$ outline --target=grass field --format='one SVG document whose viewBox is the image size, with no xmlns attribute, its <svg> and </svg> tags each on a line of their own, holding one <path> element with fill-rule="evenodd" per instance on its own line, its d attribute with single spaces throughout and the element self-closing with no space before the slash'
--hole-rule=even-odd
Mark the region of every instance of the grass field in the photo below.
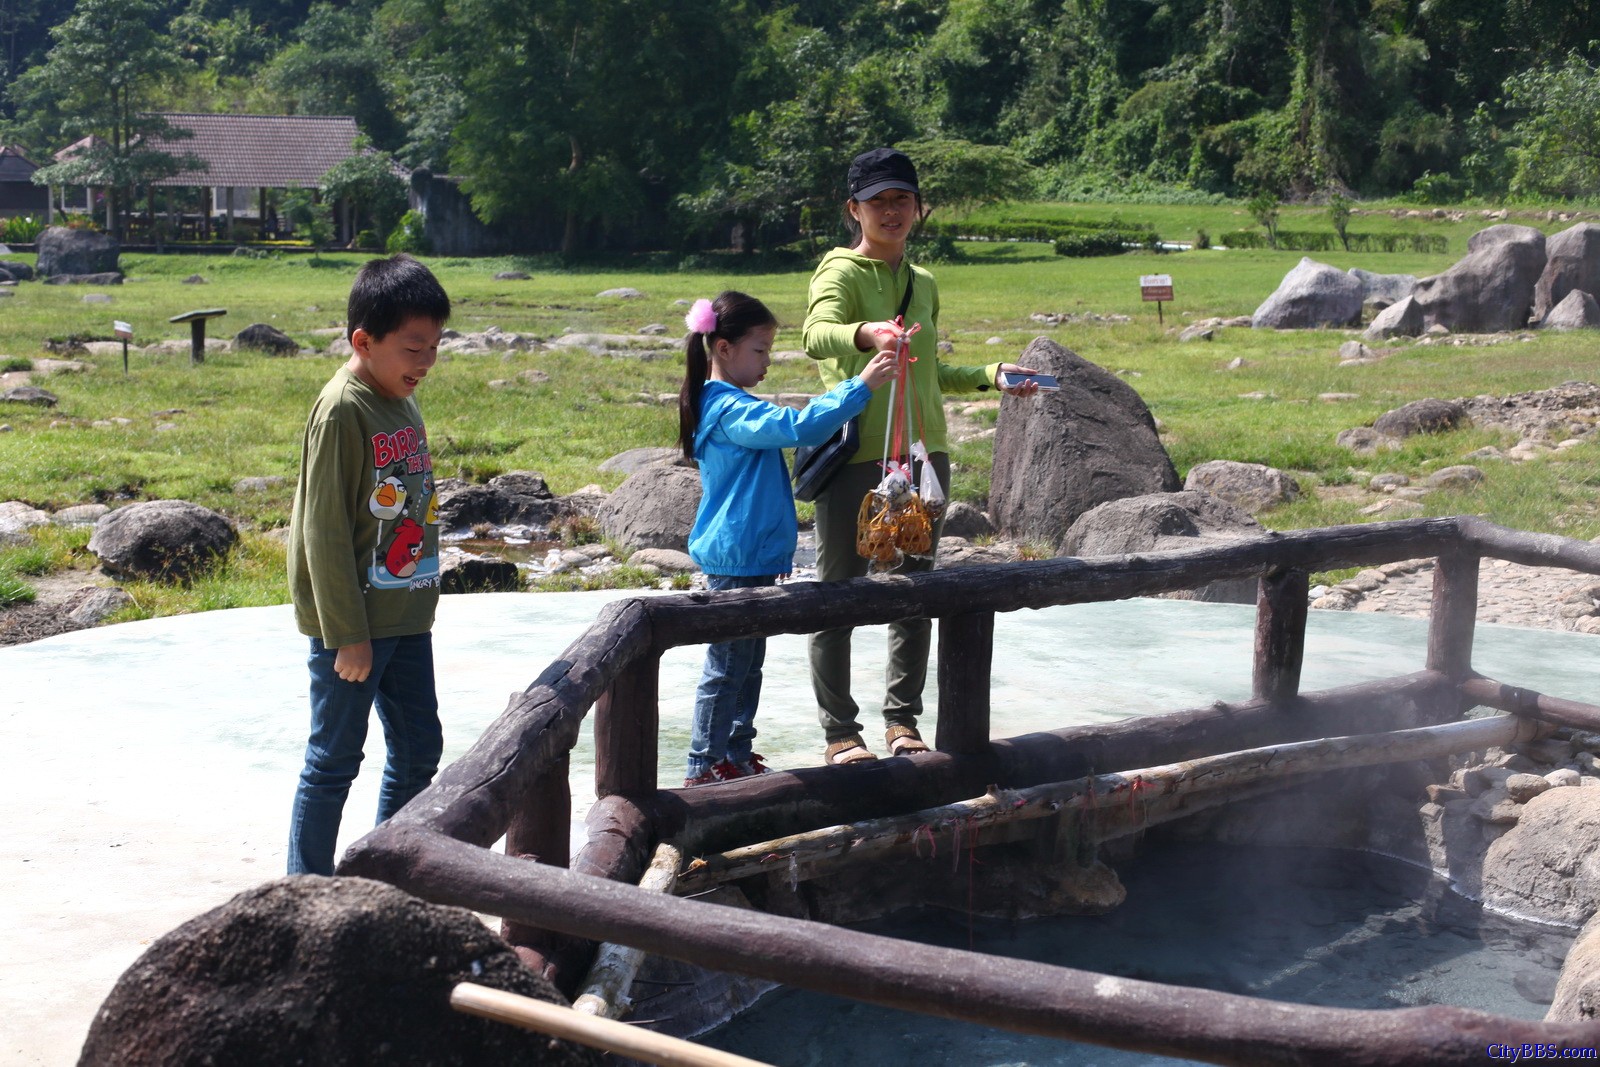
<svg viewBox="0 0 1600 1067">
<path fill-rule="evenodd" d="M 1177 344 L 1175 328 L 1197 318 L 1249 314 L 1299 259 L 1300 253 L 1216 250 L 1089 259 L 1056 258 L 1046 244 L 966 244 L 967 262 L 937 266 L 945 332 L 960 364 L 1015 358 L 1031 338 L 1046 334 L 1088 359 L 1123 374 L 1166 427 L 1165 442 L 1179 471 L 1213 458 L 1262 462 L 1292 471 L 1306 488 L 1346 484 L 1385 470 L 1420 476 L 1498 438 L 1478 430 L 1412 440 L 1399 451 L 1360 461 L 1333 444 L 1335 435 L 1412 399 L 1523 391 L 1594 377 L 1600 344 L 1588 336 L 1551 334 L 1484 348 L 1408 345 L 1378 364 L 1339 369 L 1336 350 L 1353 332 L 1223 330 L 1213 343 Z M 135 589 L 142 615 L 282 600 L 281 550 L 261 533 L 287 524 L 304 412 L 339 361 L 329 357 L 274 358 L 242 353 L 217 354 L 193 368 L 185 355 L 149 356 L 136 349 L 126 378 L 118 356 L 92 357 L 92 372 L 38 380 L 61 399 L 55 409 L 0 404 L 0 496 L 51 509 L 82 502 L 179 497 L 224 511 L 249 532 L 244 553 L 221 574 L 189 590 Z M 600 461 L 631 447 L 672 444 L 676 411 L 652 398 L 679 388 L 682 360 L 644 362 L 573 351 L 449 356 L 419 390 L 439 474 L 481 480 L 513 468 L 538 470 L 557 493 L 621 480 L 597 471 Z M 123 256 L 127 284 L 105 289 L 113 304 L 84 303 L 85 288 L 22 283 L 0 306 L 0 370 L 43 356 L 47 337 L 109 336 L 113 317 L 133 323 L 138 344 L 188 336 L 169 316 L 199 307 L 227 308 L 210 333 L 226 337 L 253 322 L 268 322 L 320 351 L 330 339 L 311 332 L 341 325 L 347 286 L 364 256 L 337 254 L 260 260 L 215 256 Z M 783 320 L 777 348 L 798 348 L 808 269 L 776 273 L 550 268 L 533 259 L 428 259 L 456 303 L 452 327 L 470 333 L 492 325 L 546 339 L 571 330 L 631 333 L 652 322 L 679 333 L 684 301 L 733 287 L 761 296 Z M 1542 461 L 1492 466 L 1486 483 L 1469 497 L 1435 492 L 1424 501 L 1428 515 L 1471 511 L 1512 526 L 1589 538 L 1599 532 L 1600 448 L 1587 444 Z M 0 600 L 30 575 L 83 557 L 82 544 L 55 539 L 46 548 L 0 550 Z M 1358 504 L 1309 492 L 1302 501 L 1260 516 L 1279 529 L 1360 520 Z M 1426 275 L 1449 267 L 1457 255 L 1328 254 L 1316 257 L 1337 266 Z M 987 490 L 988 443 L 958 446 L 954 495 L 981 502 Z M 1088 311 L 1132 316 L 1129 324 L 1040 327 L 1030 313 Z M 1172 274 L 1176 297 L 1158 326 L 1155 306 L 1139 301 L 1138 276 Z M 775 365 L 764 389 L 816 392 L 815 370 L 801 362 Z M 278 488 L 237 496 L 232 487 L 241 477 L 282 476 Z M 1236 207 L 1173 207 L 1218 227 Z M 547 382 L 489 388 L 529 367 L 548 373 Z M 630 302 L 595 294 L 623 285 L 646 294 Z M 1142 219 L 1154 208 L 1119 205 L 1100 209 Z M 496 281 L 495 272 L 529 269 L 531 281 Z M 1355 400 L 1324 402 L 1325 393 L 1357 394 Z M 194 272 L 208 279 L 204 286 L 179 284 Z"/>
</svg>

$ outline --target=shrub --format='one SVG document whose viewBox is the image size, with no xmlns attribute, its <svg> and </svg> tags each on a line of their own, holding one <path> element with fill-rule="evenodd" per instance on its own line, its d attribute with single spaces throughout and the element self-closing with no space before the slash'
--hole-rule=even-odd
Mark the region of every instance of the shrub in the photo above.
<svg viewBox="0 0 1600 1067">
<path fill-rule="evenodd" d="M 1200 250 L 1209 249 L 1211 246 L 1211 241 L 1209 233 L 1204 229 L 1198 229 L 1193 244 L 1193 249 Z"/>
<path fill-rule="evenodd" d="M 1418 203 L 1435 205 L 1457 203 L 1470 193 L 1469 182 L 1444 174 L 1434 174 L 1426 171 L 1422 176 L 1415 180 L 1410 191 L 1398 199 Z"/>
<path fill-rule="evenodd" d="M 33 367 L 32 361 L 25 357 L 7 356 L 0 360 L 0 373 L 5 373 L 23 371 L 31 371 Z"/>
<path fill-rule="evenodd" d="M 1448 251 L 1448 237 L 1438 234 L 1404 233 L 1347 233 L 1344 247 L 1353 252 L 1408 252 L 1441 254 Z M 1318 252 L 1335 251 L 1341 247 L 1339 235 L 1333 233 L 1312 231 L 1278 231 L 1277 248 L 1281 250 Z M 1268 238 L 1258 231 L 1231 231 L 1221 235 L 1220 240 L 1224 246 L 1233 249 L 1256 249 L 1268 247 Z"/>
<path fill-rule="evenodd" d="M 1024 241 L 1051 242 L 1064 238 L 1104 232 L 1109 230 L 1133 235 L 1131 241 L 1141 243 L 1156 236 L 1155 225 L 1145 222 L 1126 222 L 1114 216 L 1109 220 L 1073 219 L 1035 219 L 1019 218 L 996 222 L 924 223 L 921 234 L 925 237 L 944 236 L 960 239 L 994 241 Z"/>
<path fill-rule="evenodd" d="M 0 573 L 0 606 L 6 606 L 29 603 L 33 602 L 36 596 L 35 590 L 29 585 L 13 575 Z"/>
<path fill-rule="evenodd" d="M 408 210 L 401 217 L 386 241 L 386 249 L 390 254 L 403 252 L 417 254 L 429 252 L 429 245 L 425 230 L 425 216 L 414 210 Z"/>
<path fill-rule="evenodd" d="M 376 250 L 382 246 L 376 232 L 369 229 L 364 229 L 356 233 L 352 243 L 352 247 L 361 250 Z"/>
<path fill-rule="evenodd" d="M 1130 246 L 1151 247 L 1152 235 L 1125 233 L 1113 230 L 1104 230 L 1095 233 L 1085 234 L 1058 239 L 1054 246 L 1055 254 L 1068 257 L 1091 257 L 1121 254 Z"/>
<path fill-rule="evenodd" d="M 3 230 L 0 234 L 7 243 L 32 243 L 45 228 L 45 222 L 32 216 L 17 216 L 6 220 Z"/>
</svg>

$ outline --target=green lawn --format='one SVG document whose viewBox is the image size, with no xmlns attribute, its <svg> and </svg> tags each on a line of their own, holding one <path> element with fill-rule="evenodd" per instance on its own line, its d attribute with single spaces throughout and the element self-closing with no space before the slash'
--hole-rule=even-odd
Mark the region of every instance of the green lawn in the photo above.
<svg viewBox="0 0 1600 1067">
<path fill-rule="evenodd" d="M 1412 399 L 1537 390 L 1595 374 L 1596 341 L 1570 333 L 1488 347 L 1406 345 L 1379 364 L 1340 369 L 1335 351 L 1354 332 L 1225 330 L 1211 343 L 1178 344 L 1175 330 L 1198 318 L 1249 314 L 1301 257 L 1295 252 L 1217 250 L 1086 259 L 1056 258 L 1046 244 L 965 244 L 966 262 L 937 266 L 946 335 L 963 365 L 1015 357 L 1041 333 L 1125 377 L 1166 427 L 1165 441 L 1179 470 L 1214 457 L 1261 462 L 1293 471 L 1306 487 L 1346 484 L 1382 470 L 1421 476 L 1496 438 L 1478 430 L 1413 441 L 1400 451 L 1361 461 L 1333 445 L 1334 435 Z M 127 377 L 118 356 L 91 357 L 92 372 L 38 380 L 61 398 L 55 409 L 0 404 L 0 468 L 7 472 L 0 495 L 52 509 L 81 502 L 178 497 L 224 511 L 254 535 L 287 524 L 304 411 L 339 361 L 326 356 L 277 359 L 242 353 L 217 354 L 193 368 L 184 354 L 153 358 L 135 350 Z M 565 351 L 449 356 L 419 391 L 439 474 L 481 480 L 513 468 L 541 471 L 557 493 L 621 480 L 596 470 L 601 461 L 630 447 L 673 444 L 676 409 L 655 400 L 681 384 L 682 360 L 649 362 Z M 329 340 L 310 331 L 341 325 L 347 286 L 364 256 L 339 254 L 262 260 L 216 256 L 124 256 L 127 284 L 102 290 L 25 283 L 0 304 L 0 368 L 43 356 L 47 337 L 109 336 L 113 317 L 133 323 L 140 344 L 188 335 L 168 317 L 198 307 L 226 307 L 228 317 L 212 322 L 212 336 L 228 336 L 252 322 L 267 322 L 322 350 Z M 454 327 L 465 332 L 492 326 L 549 339 L 569 330 L 632 333 L 652 322 L 679 333 L 684 308 L 673 304 L 734 287 L 764 298 L 782 319 L 778 349 L 798 348 L 808 270 L 760 273 L 675 270 L 549 269 L 540 260 L 429 259 L 455 302 Z M 1467 498 L 1435 493 L 1424 502 L 1428 515 L 1472 511 L 1509 525 L 1588 538 L 1600 532 L 1593 496 L 1600 474 L 1596 446 L 1588 444 L 1543 461 L 1492 466 L 1486 485 Z M 217 587 L 176 594 L 143 591 L 144 610 L 157 613 L 283 597 L 272 542 L 252 536 L 250 552 Z M 1308 498 L 1261 517 L 1278 528 L 1360 520 L 1357 503 Z M 1317 256 L 1335 266 L 1424 275 L 1445 269 L 1456 256 L 1341 254 Z M 954 494 L 981 502 L 987 490 L 989 444 L 957 447 Z M 1028 320 L 1033 312 L 1086 312 L 1132 316 L 1131 324 L 1042 327 Z M 816 391 L 815 371 L 802 361 L 774 366 L 766 385 L 774 391 Z M 1139 300 L 1138 276 L 1170 273 L 1176 295 L 1158 326 L 1155 306 Z M 231 488 L 240 477 L 281 475 L 278 488 L 237 496 Z M 531 367 L 548 373 L 548 382 L 489 388 Z M 595 295 L 621 285 L 640 289 L 644 298 L 626 301 Z M 1235 209 L 1225 206 L 1172 208 L 1211 220 Z M 497 270 L 531 269 L 529 281 L 495 281 Z M 1104 210 L 1141 218 L 1155 209 L 1121 204 Z M 0 578 L 27 580 L 0 552 Z M 111 293 L 111 305 L 83 303 L 89 290 Z M 1354 401 L 1319 401 L 1324 393 L 1356 393 Z M 194 272 L 208 279 L 204 287 L 179 284 Z"/>
</svg>

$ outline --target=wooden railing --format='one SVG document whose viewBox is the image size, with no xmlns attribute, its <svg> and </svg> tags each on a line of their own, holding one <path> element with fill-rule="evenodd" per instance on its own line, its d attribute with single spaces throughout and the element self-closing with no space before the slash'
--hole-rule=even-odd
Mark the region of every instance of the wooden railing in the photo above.
<svg viewBox="0 0 1600 1067">
<path fill-rule="evenodd" d="M 1089 559 L 1068 558 L 843 582 L 616 601 L 507 708 L 473 747 L 400 813 L 350 847 L 339 873 L 380 878 L 430 900 L 502 916 L 509 941 L 571 988 L 597 942 L 612 942 L 718 969 L 986 1025 L 1221 1063 L 1478 1063 L 1488 1042 L 1586 1048 L 1600 1044 L 1600 1024 L 1543 1024 L 1444 1007 L 1365 1011 L 1297 1006 L 908 943 L 771 915 L 716 908 L 634 886 L 655 844 L 670 838 L 717 848 L 872 817 L 900 814 L 983 794 L 995 782 L 1014 789 L 1340 732 L 1389 730 L 1454 720 L 1475 704 L 1584 729 L 1600 730 L 1600 708 L 1525 691 L 1475 674 L 1471 666 L 1480 556 L 1600 574 L 1600 546 L 1455 516 L 1278 533 L 1192 550 Z M 914 617 L 938 618 L 939 705 L 935 752 L 853 768 L 815 767 L 694 790 L 661 790 L 657 781 L 658 675 L 662 652 L 676 646 L 889 622 Z M 1253 575 L 1259 579 L 1251 701 L 991 741 L 989 683 L 995 612 L 1159 594 Z M 1300 693 L 1310 572 L 1437 557 L 1425 666 L 1414 674 L 1311 694 Z M 570 865 L 569 756 L 589 707 L 596 709 L 596 803 L 587 817 L 589 838 Z M 489 848 L 504 835 L 505 853 Z"/>
</svg>

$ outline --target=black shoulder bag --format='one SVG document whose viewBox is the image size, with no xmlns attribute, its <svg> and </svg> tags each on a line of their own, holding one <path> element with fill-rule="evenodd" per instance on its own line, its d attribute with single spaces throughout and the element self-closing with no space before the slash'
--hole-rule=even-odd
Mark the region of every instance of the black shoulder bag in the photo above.
<svg viewBox="0 0 1600 1067">
<path fill-rule="evenodd" d="M 824 443 L 816 446 L 801 446 L 795 450 L 792 476 L 795 498 L 802 501 L 814 501 L 834 476 L 857 452 L 860 438 L 859 415 L 849 420 Z M 902 321 L 909 307 L 914 283 L 914 272 L 907 262 L 908 276 L 907 286 L 896 317 Z"/>
</svg>

